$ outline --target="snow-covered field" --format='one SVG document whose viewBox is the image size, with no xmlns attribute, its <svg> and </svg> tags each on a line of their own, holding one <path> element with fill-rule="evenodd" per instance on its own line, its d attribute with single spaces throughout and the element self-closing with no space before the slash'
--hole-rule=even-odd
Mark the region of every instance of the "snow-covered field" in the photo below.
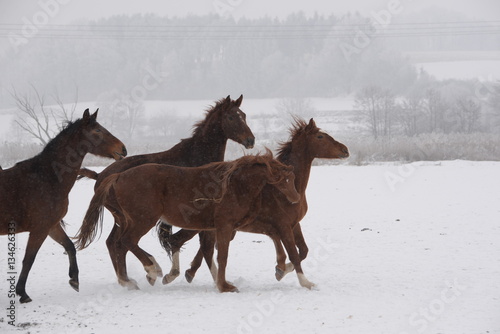
<svg viewBox="0 0 500 334">
<path fill-rule="evenodd" d="M 67 281 L 68 260 L 61 247 L 48 239 L 42 247 L 29 277 L 27 290 L 34 302 L 16 306 L 16 328 L 6 325 L 8 301 L 6 288 L 7 256 L 6 236 L 1 237 L 0 332 L 47 333 L 375 333 L 500 333 L 500 163 L 454 161 L 438 163 L 416 163 L 404 165 L 334 166 L 313 167 L 308 190 L 309 212 L 301 224 L 311 252 L 303 264 L 306 276 L 318 286 L 310 291 L 300 287 L 293 272 L 278 283 L 274 277 L 275 254 L 272 242 L 264 236 L 239 233 L 231 244 L 227 276 L 241 292 L 221 294 L 217 290 L 205 265 L 201 267 L 193 283 L 189 285 L 182 276 L 169 285 L 149 286 L 141 265 L 131 254 L 128 258 L 128 274 L 139 282 L 141 291 L 128 291 L 118 286 L 104 243 L 112 221 L 106 215 L 103 236 L 87 249 L 78 253 L 80 272 L 80 293 L 73 291 Z M 77 231 L 93 191 L 93 181 L 79 181 L 71 193 L 69 213 L 66 218 L 70 236 Z M 142 239 L 141 246 L 156 256 L 166 272 L 170 262 L 151 232 Z M 199 244 L 194 238 L 181 254 L 181 272 L 185 270 Z M 21 263 L 27 236 L 22 234 L 18 236 L 17 264 Z"/>
<path fill-rule="evenodd" d="M 481 81 L 491 81 L 492 83 L 496 81 L 500 78 L 500 60 L 465 60 L 463 61 L 448 61 L 436 62 L 418 63 L 414 65 L 419 69 L 422 68 L 427 72 L 439 80 L 454 79 L 461 79 L 465 80 L 472 79 L 477 79 Z"/>
</svg>

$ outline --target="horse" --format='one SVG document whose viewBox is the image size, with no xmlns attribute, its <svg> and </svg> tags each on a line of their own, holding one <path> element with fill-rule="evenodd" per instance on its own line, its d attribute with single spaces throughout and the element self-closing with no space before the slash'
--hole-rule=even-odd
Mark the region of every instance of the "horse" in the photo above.
<svg viewBox="0 0 500 334">
<path fill-rule="evenodd" d="M 122 172 L 134 167 L 149 163 L 165 164 L 186 167 L 195 167 L 223 160 L 227 141 L 229 139 L 241 144 L 248 149 L 254 148 L 255 138 L 246 121 L 246 115 L 240 108 L 243 98 L 243 94 L 236 100 L 231 100 L 230 96 L 216 101 L 215 105 L 206 111 L 205 119 L 195 124 L 192 137 L 184 139 L 167 151 L 157 153 L 132 156 L 112 164 L 99 173 L 85 169 L 80 170 L 80 175 L 96 179 L 95 191 L 105 179 L 112 174 Z M 121 232 L 120 228 L 123 224 L 121 217 L 113 214 L 114 197 L 112 193 L 108 198 L 106 206 L 113 215 L 115 222 L 111 232 L 106 241 L 107 247 L 116 272 L 118 268 L 118 260 L 117 255 L 125 250 L 119 238 Z M 164 276 L 161 269 L 155 258 L 151 254 L 147 254 L 149 258 L 143 262 L 145 268 L 154 264 L 160 276 Z M 135 248 L 132 253 L 141 260 L 143 253 L 136 253 Z"/>
<path fill-rule="evenodd" d="M 117 255 L 117 276 L 120 284 L 131 289 L 138 289 L 137 283 L 129 278 L 126 270 L 125 255 L 128 249 L 134 252 L 144 264 L 150 256 L 137 245 L 139 241 L 156 223 L 160 218 L 177 227 L 198 230 L 214 230 L 217 236 L 218 252 L 217 256 L 219 268 L 217 278 L 217 286 L 220 292 L 230 292 L 237 291 L 236 287 L 225 280 L 225 272 L 229 245 L 234 229 L 253 221 L 262 204 L 262 190 L 267 184 L 285 197 L 289 203 L 298 203 L 300 196 L 295 188 L 293 167 L 287 166 L 274 159 L 269 151 L 266 155 L 246 156 L 231 162 L 217 162 L 198 167 L 181 167 L 157 164 L 146 164 L 110 176 L 101 183 L 91 201 L 82 225 L 76 237 L 76 245 L 79 250 L 86 248 L 94 239 L 98 231 L 98 221 L 102 222 L 103 207 L 109 194 L 113 192 L 115 199 L 114 216 L 120 216 L 123 223 L 120 238 L 123 247 Z M 147 281 L 153 285 L 159 275 L 154 264 L 145 267 Z"/>
<path fill-rule="evenodd" d="M 90 115 L 88 108 L 83 112 L 83 117 L 73 122 L 69 122 L 63 130 L 50 141 L 38 155 L 18 163 L 11 168 L 3 170 L 0 174 L 0 235 L 10 235 L 23 232 L 30 232 L 20 275 L 16 287 L 16 292 L 20 297 L 20 303 L 32 302 L 25 289 L 28 275 L 33 264 L 38 251 L 45 239 L 49 236 L 63 246 L 68 255 L 70 264 L 69 268 L 70 284 L 73 289 L 79 291 L 78 269 L 75 247 L 64 231 L 62 219 L 67 212 L 69 202 L 68 195 L 75 182 L 85 155 L 89 153 L 118 160 L 123 158 L 127 153 L 125 145 L 96 121 L 98 111 Z"/>
<path fill-rule="evenodd" d="M 295 205 L 289 205 L 288 201 L 271 187 L 266 186 L 263 191 L 263 205 L 254 222 L 237 229 L 239 231 L 264 234 L 272 238 L 276 249 L 277 261 L 275 277 L 278 281 L 295 268 L 299 277 L 299 283 L 310 289 L 314 284 L 307 281 L 301 272 L 299 260 L 303 260 L 307 257 L 308 249 L 301 230 L 300 222 L 307 212 L 306 190 L 313 160 L 316 158 L 331 159 L 347 158 L 349 154 L 347 147 L 319 129 L 311 117 L 308 124 L 302 119 L 296 117 L 290 131 L 290 140 L 280 144 L 277 160 L 283 163 L 294 167 L 295 179 L 295 185 L 301 197 L 299 203 Z M 182 229 L 172 235 L 159 224 L 158 228 L 160 243 L 167 252 L 172 253 L 173 264 L 170 273 L 165 276 L 163 283 L 167 284 L 174 280 L 179 274 L 179 252 L 183 244 L 195 235 L 196 231 Z M 192 281 L 204 257 L 213 277 L 216 269 L 212 260 L 215 240 L 214 234 L 203 230 L 200 234 L 200 247 L 189 268 L 184 274 L 188 282 Z M 286 235 L 285 245 L 293 263 L 285 264 L 286 256 L 282 244 L 283 235 Z M 276 226 L 289 226 L 293 231 L 293 235 L 288 231 L 284 231 Z M 298 246 L 299 254 L 294 246 Z"/>
</svg>

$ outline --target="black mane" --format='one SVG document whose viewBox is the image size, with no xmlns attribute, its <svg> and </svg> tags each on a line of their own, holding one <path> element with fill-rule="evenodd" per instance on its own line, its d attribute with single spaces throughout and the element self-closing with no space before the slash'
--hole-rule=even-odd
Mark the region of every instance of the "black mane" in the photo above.
<svg viewBox="0 0 500 334">
<path fill-rule="evenodd" d="M 79 119 L 75 121 L 68 121 L 64 127 L 59 134 L 58 134 L 48 142 L 40 153 L 33 157 L 17 163 L 16 162 L 15 167 L 22 167 L 31 164 L 38 166 L 43 157 L 47 156 L 54 152 L 58 151 L 62 143 L 61 143 L 64 138 L 70 137 L 80 129 L 83 119 Z"/>
<path fill-rule="evenodd" d="M 208 108 L 205 113 L 205 118 L 202 120 L 195 123 L 194 126 L 192 133 L 192 137 L 203 136 L 207 130 L 208 124 L 210 124 L 217 111 L 221 108 L 222 104 L 225 102 L 226 98 L 221 98 L 220 100 L 216 101 L 214 105 Z"/>
</svg>

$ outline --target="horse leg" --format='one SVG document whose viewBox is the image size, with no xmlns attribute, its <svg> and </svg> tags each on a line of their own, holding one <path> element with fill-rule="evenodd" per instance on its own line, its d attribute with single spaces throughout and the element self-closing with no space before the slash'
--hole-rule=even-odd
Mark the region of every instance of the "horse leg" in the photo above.
<svg viewBox="0 0 500 334">
<path fill-rule="evenodd" d="M 158 276 L 162 277 L 163 273 L 161 268 L 156 260 L 152 255 L 148 253 L 138 246 L 138 244 L 132 242 L 129 249 L 139 260 L 143 264 L 144 270 L 147 272 L 146 277 L 150 285 L 154 285 Z"/>
<path fill-rule="evenodd" d="M 292 271 L 293 271 L 293 265 L 291 265 L 291 270 L 289 267 L 285 262 L 286 262 L 286 256 L 281 240 L 278 235 L 274 234 L 270 235 L 269 235 L 273 241 L 276 249 L 277 264 L 275 268 L 275 276 L 278 281 L 279 281 L 287 274 Z"/>
<path fill-rule="evenodd" d="M 191 263 L 191 268 L 185 271 L 185 277 L 188 283 L 191 283 L 197 271 L 201 265 L 203 258 L 203 253 L 201 243 L 201 232 L 200 235 L 200 246 L 197 253 L 196 254 Z"/>
<path fill-rule="evenodd" d="M 116 273 L 118 274 L 117 253 L 116 254 L 117 248 L 116 244 L 118 241 L 118 237 L 117 237 L 119 233 L 117 224 L 115 223 L 113 226 L 111 231 L 106 241 L 106 245 L 108 249 L 108 252 L 110 256 L 115 272 Z"/>
<path fill-rule="evenodd" d="M 139 290 L 139 288 L 136 281 L 128 277 L 126 266 L 126 255 L 128 250 L 123 244 L 121 240 L 121 235 L 122 233 L 119 226 L 125 226 L 123 225 L 119 225 L 115 223 L 109 236 L 106 242 L 111 259 L 117 276 L 118 282 L 121 286 L 128 288 L 128 290 Z M 116 217 L 115 218 L 115 222 L 117 222 Z"/>
<path fill-rule="evenodd" d="M 33 301 L 27 294 L 25 290 L 28 275 L 36 257 L 38 251 L 45 240 L 48 234 L 46 233 L 42 235 L 35 235 L 31 231 L 27 243 L 25 255 L 22 264 L 22 269 L 16 287 L 16 293 L 21 296 L 19 301 L 22 303 L 27 303 Z"/>
<path fill-rule="evenodd" d="M 293 230 L 288 224 L 281 224 L 279 223 L 274 226 L 276 226 L 280 235 L 283 244 L 293 265 L 297 275 L 300 285 L 309 289 L 310 289 L 316 285 L 309 281 L 305 276 L 301 267 L 301 260 L 296 247 Z"/>
<path fill-rule="evenodd" d="M 295 242 L 299 252 L 300 258 L 303 261 L 307 256 L 309 250 L 304 238 L 301 228 L 300 223 L 297 223 L 293 229 Z"/>
<path fill-rule="evenodd" d="M 213 259 L 214 248 L 215 244 L 215 233 L 212 231 L 203 231 L 199 233 L 200 243 L 200 247 L 195 257 L 191 263 L 191 268 L 185 271 L 185 276 L 186 280 L 191 283 L 197 271 L 201 265 L 203 257 L 206 262 L 215 283 L 217 280 L 217 274 L 218 270 L 216 265 Z"/>
<path fill-rule="evenodd" d="M 294 235 L 295 243 L 298 248 L 299 255 L 302 262 L 305 258 L 306 258 L 309 250 L 304 238 L 301 228 L 300 223 L 296 224 L 293 230 Z M 291 272 L 294 270 L 294 265 L 290 262 L 285 265 L 285 269 L 282 273 L 282 277 Z M 278 270 L 277 268 L 277 272 L 278 274 Z"/>
<path fill-rule="evenodd" d="M 69 276 L 70 278 L 69 283 L 74 290 L 79 291 L 79 280 L 78 278 L 79 272 L 76 255 L 76 250 L 74 245 L 65 232 L 61 224 L 58 224 L 49 231 L 49 236 L 55 241 L 64 247 L 69 259 Z"/>
<path fill-rule="evenodd" d="M 180 275 L 180 259 L 179 255 L 181 247 L 189 240 L 195 236 L 200 231 L 193 230 L 189 230 L 181 229 L 170 237 L 169 242 L 170 247 L 172 255 L 172 265 L 169 273 L 164 276 L 162 283 L 165 284 L 171 283 L 173 281 Z"/>
<path fill-rule="evenodd" d="M 230 242 L 233 231 L 232 226 L 228 225 L 224 225 L 219 227 L 216 232 L 217 244 L 217 257 L 219 268 L 217 275 L 217 286 L 220 292 L 238 292 L 238 290 L 235 286 L 231 284 L 226 281 L 225 273 L 227 264 L 228 252 Z"/>
</svg>

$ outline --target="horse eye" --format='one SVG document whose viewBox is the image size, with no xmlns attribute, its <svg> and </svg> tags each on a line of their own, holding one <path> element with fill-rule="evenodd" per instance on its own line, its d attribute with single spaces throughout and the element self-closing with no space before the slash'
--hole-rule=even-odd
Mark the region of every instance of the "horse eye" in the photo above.
<svg viewBox="0 0 500 334">
<path fill-rule="evenodd" d="M 95 128 L 95 132 L 101 132 L 101 129 L 97 128 L 96 130 Z"/>
<path fill-rule="evenodd" d="M 231 122 L 233 119 L 233 117 L 232 116 L 228 116 L 228 118 Z"/>
<path fill-rule="evenodd" d="M 318 139 L 322 139 L 323 137 L 323 135 L 318 135 L 317 137 Z"/>
</svg>

